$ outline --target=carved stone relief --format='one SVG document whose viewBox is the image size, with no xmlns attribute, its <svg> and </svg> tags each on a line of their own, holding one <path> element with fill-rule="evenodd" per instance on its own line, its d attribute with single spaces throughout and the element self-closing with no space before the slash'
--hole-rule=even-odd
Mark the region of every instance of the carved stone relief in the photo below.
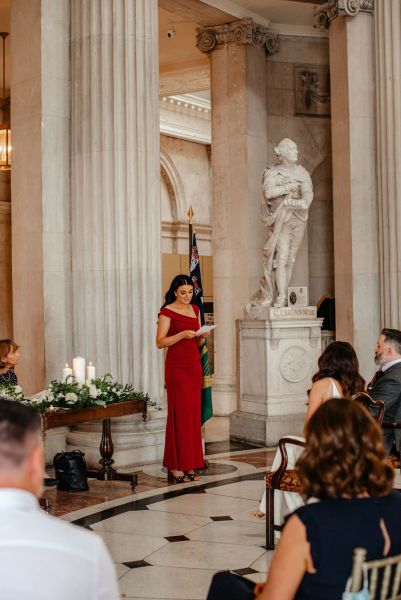
<svg viewBox="0 0 401 600">
<path fill-rule="evenodd" d="M 374 8 L 374 0 L 330 0 L 324 5 L 316 8 L 315 13 L 315 18 L 316 26 L 322 29 L 328 29 L 332 21 L 339 16 L 346 16 L 353 17 L 361 13 L 373 14 Z"/>
<path fill-rule="evenodd" d="M 297 346 L 293 346 L 286 350 L 281 358 L 279 367 L 282 375 L 285 380 L 292 383 L 297 383 L 303 380 L 309 375 L 310 363 L 306 350 Z"/>
<path fill-rule="evenodd" d="M 258 44 L 264 48 L 266 54 L 271 55 L 277 53 L 279 49 L 279 39 L 278 34 L 270 31 L 266 28 L 253 22 L 251 19 L 244 19 L 236 22 L 210 27 L 198 28 L 197 41 L 197 46 L 201 52 L 207 53 L 212 51 L 219 45 L 228 43 L 243 44 Z"/>
</svg>

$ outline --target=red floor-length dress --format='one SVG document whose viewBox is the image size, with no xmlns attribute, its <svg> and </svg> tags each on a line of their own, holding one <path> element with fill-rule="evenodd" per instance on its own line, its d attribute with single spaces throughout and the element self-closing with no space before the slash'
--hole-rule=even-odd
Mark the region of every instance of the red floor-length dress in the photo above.
<svg viewBox="0 0 401 600">
<path fill-rule="evenodd" d="M 170 470 L 178 470 L 183 471 L 204 467 L 201 431 L 201 402 L 202 370 L 199 351 L 196 338 L 181 340 L 168 348 L 165 366 L 165 379 L 167 391 L 168 408 L 163 465 Z M 167 308 L 163 308 L 160 313 L 172 319 L 167 336 L 172 336 L 184 330 L 199 330 L 199 322 L 197 317 L 190 317 L 180 314 Z M 199 312 L 199 307 L 192 305 L 197 316 Z"/>
</svg>

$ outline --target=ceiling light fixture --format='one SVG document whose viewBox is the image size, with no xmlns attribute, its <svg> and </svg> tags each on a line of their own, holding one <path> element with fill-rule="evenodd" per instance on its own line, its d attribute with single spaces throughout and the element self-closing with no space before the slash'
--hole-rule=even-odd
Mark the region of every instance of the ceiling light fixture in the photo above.
<svg viewBox="0 0 401 600">
<path fill-rule="evenodd" d="M 10 111 L 10 98 L 6 98 L 5 91 L 5 42 L 9 33 L 5 32 L 0 32 L 0 35 L 2 39 L 2 45 L 3 57 L 2 61 L 3 71 L 2 75 L 3 77 L 3 89 L 1 103 L 2 117 L 2 121 L 0 125 L 0 170 L 11 170 L 11 134 L 10 123 L 7 117 Z"/>
</svg>

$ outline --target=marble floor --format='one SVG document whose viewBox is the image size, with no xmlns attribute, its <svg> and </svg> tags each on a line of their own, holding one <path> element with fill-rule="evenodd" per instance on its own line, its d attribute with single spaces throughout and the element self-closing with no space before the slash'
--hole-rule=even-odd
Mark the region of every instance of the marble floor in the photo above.
<svg viewBox="0 0 401 600">
<path fill-rule="evenodd" d="M 139 483 L 133 495 L 128 483 L 90 481 L 90 491 L 84 494 L 68 494 L 49 489 L 45 495 L 52 499 L 53 512 L 64 519 L 94 530 L 103 537 L 116 565 L 122 597 L 129 599 L 177 599 L 188 600 L 205 598 L 213 573 L 227 569 L 244 575 L 256 582 L 265 580 L 272 553 L 265 550 L 265 520 L 255 520 L 248 512 L 257 507 L 263 488 L 263 476 L 272 464 L 274 450 L 249 448 L 225 443 L 213 443 L 207 447 L 209 467 L 203 474 L 201 481 L 187 484 L 168 484 L 160 463 L 148 465 L 138 472 Z"/>
</svg>

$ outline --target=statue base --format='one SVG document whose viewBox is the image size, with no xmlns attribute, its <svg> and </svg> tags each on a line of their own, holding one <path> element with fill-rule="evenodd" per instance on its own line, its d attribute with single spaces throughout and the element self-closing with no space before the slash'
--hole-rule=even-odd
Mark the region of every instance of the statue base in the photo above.
<svg viewBox="0 0 401 600">
<path fill-rule="evenodd" d="M 301 435 L 307 406 L 307 391 L 311 386 L 311 377 L 317 369 L 317 360 L 321 352 L 321 331 L 322 319 L 316 317 L 317 307 L 263 307 L 264 319 L 247 318 L 239 321 L 239 369 L 240 373 L 239 396 L 239 409 L 230 415 L 230 438 L 236 440 L 241 440 L 260 445 L 275 446 L 281 437 L 288 434 Z"/>
</svg>

